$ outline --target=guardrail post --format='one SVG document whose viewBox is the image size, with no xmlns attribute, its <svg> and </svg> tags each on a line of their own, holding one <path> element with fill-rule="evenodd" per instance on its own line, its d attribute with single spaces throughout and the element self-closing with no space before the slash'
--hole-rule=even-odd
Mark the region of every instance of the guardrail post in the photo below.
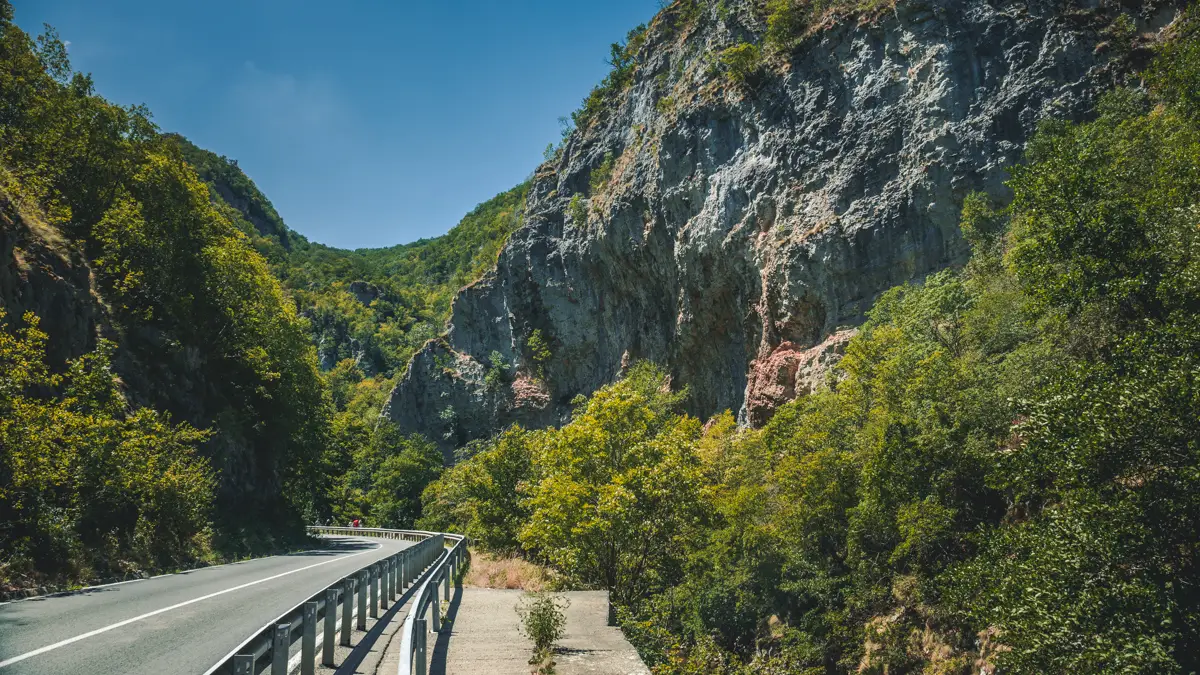
<svg viewBox="0 0 1200 675">
<path fill-rule="evenodd" d="M 233 669 L 234 675 L 254 675 L 254 655 L 235 655 L 233 658 Z"/>
<path fill-rule="evenodd" d="M 400 592 L 403 592 L 408 583 L 409 563 L 409 554 L 407 549 L 400 554 L 399 561 L 400 570 L 399 587 Z"/>
<path fill-rule="evenodd" d="M 278 624 L 275 628 L 271 661 L 271 671 L 272 675 L 288 675 L 288 667 L 290 640 L 290 625 L 286 624 Z"/>
<path fill-rule="evenodd" d="M 369 569 L 369 592 L 370 596 L 369 601 L 369 611 L 371 619 L 378 618 L 378 609 L 379 605 L 378 601 L 379 569 L 378 564 L 372 564 Z"/>
<path fill-rule="evenodd" d="M 381 578 L 380 607 L 381 610 L 387 610 L 390 604 L 390 597 L 389 593 L 391 570 L 390 559 L 386 559 L 380 562 L 382 579 Z"/>
<path fill-rule="evenodd" d="M 343 646 L 351 646 L 351 629 L 353 614 L 353 602 L 355 583 L 354 578 L 349 578 L 344 581 L 344 586 L 342 606 L 342 620 L 340 644 Z"/>
<path fill-rule="evenodd" d="M 334 665 L 336 622 L 338 593 L 337 589 L 331 588 L 325 591 L 325 604 L 324 627 L 322 658 L 322 665 L 329 667 Z"/>
<path fill-rule="evenodd" d="M 301 656 L 301 675 L 315 675 L 316 642 L 317 602 L 311 601 L 305 603 L 303 607 L 303 626 Z"/>
<path fill-rule="evenodd" d="M 451 581 L 450 569 L 447 565 L 442 567 L 443 585 L 444 588 L 443 599 L 449 602 L 450 598 Z"/>
<path fill-rule="evenodd" d="M 358 586 L 359 590 L 358 595 L 358 604 L 357 627 L 359 631 L 366 631 L 366 626 L 367 610 L 366 606 L 367 594 L 367 586 L 369 582 L 369 572 L 364 570 L 360 573 Z"/>
<path fill-rule="evenodd" d="M 429 591 L 428 597 L 429 609 L 431 617 L 431 628 L 432 632 L 440 632 L 441 628 L 441 620 L 440 613 L 441 609 L 436 586 L 435 584 L 432 588 L 426 587 Z"/>
<path fill-rule="evenodd" d="M 414 620 L 413 653 L 414 658 L 413 671 L 414 675 L 427 675 L 427 665 L 426 644 L 427 632 L 426 621 L 423 619 Z"/>
</svg>

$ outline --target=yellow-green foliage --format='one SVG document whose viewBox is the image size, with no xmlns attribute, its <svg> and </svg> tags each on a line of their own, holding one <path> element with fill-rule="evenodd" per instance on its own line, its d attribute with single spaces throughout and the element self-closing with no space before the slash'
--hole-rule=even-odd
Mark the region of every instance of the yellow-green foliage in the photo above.
<svg viewBox="0 0 1200 675">
<path fill-rule="evenodd" d="M 488 448 L 453 469 L 426 490 L 426 525 L 460 524 L 489 549 L 531 552 L 578 580 L 610 589 L 616 599 L 630 603 L 651 588 L 656 567 L 677 560 L 683 537 L 698 516 L 700 475 L 695 448 L 700 436 L 700 422 L 677 411 L 684 396 L 667 391 L 665 374 L 646 363 L 634 367 L 624 379 L 596 393 L 589 401 L 581 402 L 571 422 L 560 429 L 529 433 L 515 428 L 504 434 Z"/>
<path fill-rule="evenodd" d="M 535 329 L 530 335 L 526 342 L 525 348 L 531 363 L 539 375 L 544 375 L 544 369 L 550 362 L 552 355 L 549 340 L 540 329 Z"/>
<path fill-rule="evenodd" d="M 786 51 L 794 47 L 799 39 L 811 28 L 814 22 L 829 12 L 848 14 L 859 12 L 868 13 L 877 11 L 892 4 L 895 0 L 767 0 L 766 6 L 767 18 L 766 44 L 773 48 Z"/>
<path fill-rule="evenodd" d="M 590 194 L 594 196 L 607 188 L 612 177 L 614 168 L 615 160 L 614 155 L 610 152 L 605 154 L 601 164 L 592 170 L 589 175 L 589 180 Z"/>
<path fill-rule="evenodd" d="M 1200 52 L 1190 14 L 1179 39 L 1151 71 L 1150 90 L 1119 89 L 1103 97 L 1090 123 L 1045 122 L 1009 182 L 1014 200 L 1004 209 L 975 194 L 964 203 L 964 233 L 974 252 L 970 264 L 882 294 L 823 390 L 781 407 L 762 430 L 739 430 L 731 414 L 717 415 L 702 433 L 698 422 L 680 413 L 662 374 L 645 365 L 579 404 L 570 422 L 558 430 L 511 431 L 427 490 L 431 510 L 489 542 L 514 542 L 523 554 L 586 582 L 610 588 L 627 634 L 656 673 L 1014 673 L 1193 673 L 1200 667 L 1200 425 L 1200 107 L 1188 84 L 1200 80 Z M 505 509 L 499 518 L 479 501 L 494 499 Z"/>
<path fill-rule="evenodd" d="M 757 45 L 750 43 L 744 43 L 729 48 L 721 52 L 720 57 L 721 62 L 726 68 L 726 73 L 731 80 L 737 83 L 744 83 L 752 74 L 758 70 L 761 64 L 761 50 Z"/>
<path fill-rule="evenodd" d="M 330 402 L 316 366 L 314 349 L 293 304 L 245 235 L 210 200 L 210 192 L 183 158 L 177 144 L 158 135 L 146 109 L 115 106 L 94 94 L 90 77 L 71 73 L 64 46 L 51 31 L 35 41 L 11 23 L 11 7 L 0 0 L 0 164 L 20 187 L 30 209 L 41 212 L 94 267 L 97 291 L 112 311 L 104 315 L 119 343 L 123 379 L 139 398 L 213 432 L 200 451 L 226 470 L 217 475 L 225 482 L 215 509 L 217 544 L 234 552 L 256 544 L 268 529 L 274 538 L 300 535 L 300 513 L 320 508 L 321 462 L 329 429 Z M 247 524 L 263 531 L 243 532 Z"/>
<path fill-rule="evenodd" d="M 96 576 L 123 575 L 139 569 L 158 569 L 185 564 L 209 555 L 206 532 L 214 482 L 209 466 L 194 450 L 209 435 L 147 408 L 128 410 L 109 369 L 111 346 L 103 342 L 97 351 L 68 364 L 64 374 L 53 373 L 45 362 L 46 335 L 38 329 L 37 317 L 27 313 L 24 328 L 14 329 L 0 307 L 0 523 L 0 585 L 26 586 L 49 581 L 86 581 Z"/>
<path fill-rule="evenodd" d="M 570 199 L 567 210 L 572 225 L 579 226 L 586 224 L 587 220 L 587 209 L 584 203 L 584 199 L 582 195 L 577 193 Z"/>
</svg>

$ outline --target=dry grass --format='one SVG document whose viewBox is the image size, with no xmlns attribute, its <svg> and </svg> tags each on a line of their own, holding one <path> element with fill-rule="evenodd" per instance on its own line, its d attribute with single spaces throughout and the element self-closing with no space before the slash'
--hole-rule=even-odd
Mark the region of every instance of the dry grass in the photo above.
<svg viewBox="0 0 1200 675">
<path fill-rule="evenodd" d="M 470 587 L 502 589 L 519 589 L 533 592 L 545 590 L 552 581 L 552 574 L 543 567 L 519 558 L 500 558 L 487 553 L 472 551 L 470 565 L 464 580 L 464 585 Z"/>
<path fill-rule="evenodd" d="M 17 178 L 6 168 L 0 165 L 0 226 L 19 229 L 22 224 L 33 238 L 41 240 L 49 249 L 65 257 L 69 248 L 67 240 L 57 228 L 47 223 L 34 198 L 30 196 Z"/>
</svg>

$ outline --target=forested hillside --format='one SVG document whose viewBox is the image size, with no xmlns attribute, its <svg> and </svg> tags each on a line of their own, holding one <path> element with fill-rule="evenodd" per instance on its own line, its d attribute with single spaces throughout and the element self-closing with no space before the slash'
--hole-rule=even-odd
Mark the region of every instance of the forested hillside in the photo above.
<svg viewBox="0 0 1200 675">
<path fill-rule="evenodd" d="M 390 376 L 406 365 L 414 350 L 442 331 L 453 295 L 491 266 L 507 237 L 519 224 L 527 186 L 519 186 L 478 206 L 445 236 L 381 249 L 340 250 L 315 243 L 288 228 L 269 201 L 234 161 L 202 149 L 177 135 L 168 135 L 212 191 L 214 204 L 249 237 L 281 282 L 293 295 L 302 314 L 309 319 L 322 366 L 326 371 L 345 359 L 352 359 L 365 376 Z"/>
<path fill-rule="evenodd" d="M 379 250 L 332 250 L 292 232 L 238 164 L 157 129 L 147 110 L 100 99 L 51 29 L 35 40 L 13 24 L 10 3 L 0 3 L 0 589 L 123 577 L 284 547 L 300 540 L 302 521 L 362 517 L 370 524 L 466 532 L 481 548 L 553 567 L 563 583 L 608 589 L 621 627 L 656 673 L 923 674 L 1198 673 L 1200 662 L 1200 15 L 1171 3 L 970 2 L 969 13 L 948 2 L 678 0 L 611 50 L 612 72 L 590 95 L 532 180 L 479 206 L 445 237 Z M 463 461 L 443 469 L 447 447 Z"/>
<path fill-rule="evenodd" d="M 657 673 L 923 673 L 928 674 L 1193 673 L 1200 669 L 1200 384 L 1200 247 L 1200 25 L 1194 10 L 1172 26 L 1152 65 L 1104 95 L 1086 124 L 1045 118 L 1007 182 L 1010 197 L 1002 202 L 977 191 L 964 199 L 960 226 L 971 251 L 968 263 L 892 289 L 877 300 L 842 358 L 813 393 L 782 406 L 761 429 L 740 428 L 729 411 L 706 420 L 686 414 L 693 392 L 653 363 L 625 365 L 619 380 L 571 403 L 570 419 L 561 427 L 530 431 L 514 425 L 447 472 L 425 492 L 424 526 L 465 531 L 485 548 L 524 556 L 555 568 L 575 581 L 609 589 L 626 633 Z M 1118 17 L 1110 34 L 1129 45 L 1132 21 Z"/>
<path fill-rule="evenodd" d="M 91 78 L 71 71 L 62 42 L 50 31 L 34 41 L 12 23 L 11 5 L 0 2 L 0 168 L 5 265 L 0 271 L 6 341 L 0 420 L 0 540 L 4 580 L 79 579 L 184 563 L 211 555 L 213 548 L 231 553 L 270 547 L 297 537 L 301 516 L 321 507 L 328 480 L 322 470 L 333 411 L 305 327 L 287 296 L 240 231 L 210 204 L 208 190 L 172 145 L 159 136 L 145 108 L 115 106 L 94 95 Z"/>
<path fill-rule="evenodd" d="M 315 244 L 288 229 L 271 204 L 234 162 L 200 149 L 178 135 L 160 133 L 146 108 L 115 105 L 95 95 L 90 76 L 73 72 L 63 43 L 51 28 L 35 40 L 13 24 L 10 3 L 0 0 L 0 366 L 0 589 L 117 578 L 291 545 L 303 539 L 303 521 L 362 517 L 374 525 L 407 526 L 418 516 L 420 491 L 441 471 L 441 455 L 420 438 L 404 438 L 378 415 L 391 380 L 421 343 L 441 332 L 454 291 L 480 274 L 519 223 L 524 186 L 480 205 L 446 236 L 384 250 L 343 251 Z"/>
<path fill-rule="evenodd" d="M 481 204 L 442 237 L 381 249 L 341 250 L 318 244 L 289 229 L 270 203 L 234 161 L 199 148 L 177 135 L 166 135 L 208 185 L 213 206 L 247 235 L 307 322 L 320 367 L 329 386 L 335 410 L 325 462 L 331 483 L 322 512 L 341 522 L 361 517 L 374 526 L 406 526 L 418 516 L 420 490 L 440 472 L 441 458 L 424 439 L 404 437 L 393 423 L 379 417 L 387 396 L 417 349 L 443 331 L 455 293 L 490 268 L 509 235 L 520 225 L 527 185 L 521 185 Z"/>
</svg>

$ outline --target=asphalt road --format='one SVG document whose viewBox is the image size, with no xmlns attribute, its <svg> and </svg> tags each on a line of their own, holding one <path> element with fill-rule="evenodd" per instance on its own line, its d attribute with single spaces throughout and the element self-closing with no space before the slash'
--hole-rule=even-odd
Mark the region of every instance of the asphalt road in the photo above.
<svg viewBox="0 0 1200 675">
<path fill-rule="evenodd" d="M 375 561 L 413 544 L 405 541 L 329 536 L 326 549 L 248 561 L 133 582 L 87 589 L 72 593 L 0 604 L 0 675 L 200 675 L 262 627 L 327 586 Z"/>
</svg>

